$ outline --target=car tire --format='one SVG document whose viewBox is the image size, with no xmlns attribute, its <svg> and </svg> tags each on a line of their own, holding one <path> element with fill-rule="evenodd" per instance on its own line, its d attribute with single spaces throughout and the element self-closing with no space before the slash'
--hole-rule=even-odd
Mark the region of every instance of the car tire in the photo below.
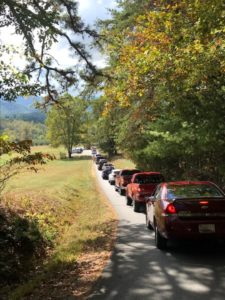
<svg viewBox="0 0 225 300">
<path fill-rule="evenodd" d="M 140 210 L 140 203 L 138 203 L 138 202 L 134 200 L 133 202 L 134 204 L 134 212 L 139 212 Z"/>
<path fill-rule="evenodd" d="M 162 250 L 166 250 L 167 246 L 167 239 L 162 236 L 158 230 L 158 228 L 156 224 L 155 227 L 155 244 L 158 249 Z"/>
<path fill-rule="evenodd" d="M 115 191 L 118 191 L 118 189 L 116 185 L 115 187 Z"/>
<path fill-rule="evenodd" d="M 129 206 L 133 205 L 132 204 L 132 199 L 130 197 L 126 196 L 126 200 L 127 200 L 126 204 Z"/>
<path fill-rule="evenodd" d="M 121 187 L 119 190 L 119 193 L 122 197 L 124 195 L 124 191 Z"/>
</svg>

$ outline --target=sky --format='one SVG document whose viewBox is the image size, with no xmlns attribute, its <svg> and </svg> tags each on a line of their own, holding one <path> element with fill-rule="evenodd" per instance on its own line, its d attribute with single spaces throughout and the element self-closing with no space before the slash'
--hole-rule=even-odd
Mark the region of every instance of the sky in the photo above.
<svg viewBox="0 0 225 300">
<path fill-rule="evenodd" d="M 97 20 L 95 19 L 104 19 L 110 16 L 107 9 L 111 9 L 116 7 L 116 1 L 114 0 L 78 0 L 79 6 L 79 12 L 80 14 L 87 23 L 92 24 Z"/>
<path fill-rule="evenodd" d="M 110 12 L 109 14 L 108 9 L 116 8 L 116 0 L 78 0 L 79 7 L 78 12 L 85 24 L 92 26 L 98 19 L 105 19 L 110 17 Z M 58 61 L 62 67 L 70 66 L 75 65 L 77 60 L 75 57 L 71 57 L 68 50 L 68 45 L 62 41 L 53 46 L 51 52 L 52 56 L 56 58 L 56 61 Z M 10 28 L 6 28 L 0 29 L 0 43 L 7 44 L 12 44 L 16 46 L 20 47 L 22 43 L 22 37 L 14 34 Z M 104 67 L 106 62 L 104 57 L 99 53 L 95 50 L 92 50 L 93 62 L 98 67 Z M 23 57 L 18 55 L 12 59 L 11 63 L 17 67 L 23 66 L 25 61 L 24 62 Z"/>
</svg>

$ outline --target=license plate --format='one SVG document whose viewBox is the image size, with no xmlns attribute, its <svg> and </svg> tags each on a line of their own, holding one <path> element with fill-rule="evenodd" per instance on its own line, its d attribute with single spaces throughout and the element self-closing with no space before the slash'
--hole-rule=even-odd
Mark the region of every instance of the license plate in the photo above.
<svg viewBox="0 0 225 300">
<path fill-rule="evenodd" d="M 199 232 L 202 233 L 214 233 L 215 231 L 215 224 L 200 224 L 199 227 Z"/>
</svg>

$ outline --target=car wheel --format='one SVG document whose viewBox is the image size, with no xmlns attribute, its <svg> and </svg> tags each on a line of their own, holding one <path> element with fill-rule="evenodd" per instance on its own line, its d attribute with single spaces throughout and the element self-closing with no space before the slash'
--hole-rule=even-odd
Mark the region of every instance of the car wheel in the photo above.
<svg viewBox="0 0 225 300">
<path fill-rule="evenodd" d="M 126 198 L 127 200 L 127 205 L 130 206 L 132 205 L 132 199 L 131 198 L 127 196 Z"/>
<path fill-rule="evenodd" d="M 134 212 L 139 212 L 140 210 L 140 203 L 138 203 L 138 202 L 134 200 Z"/>
<path fill-rule="evenodd" d="M 155 244 L 157 248 L 161 250 L 165 250 L 167 247 L 167 239 L 162 236 L 158 230 L 158 228 L 156 224 L 155 227 Z"/>
<path fill-rule="evenodd" d="M 115 185 L 115 191 L 118 191 L 118 189 Z"/>
<path fill-rule="evenodd" d="M 121 187 L 119 190 L 120 195 L 123 196 L 124 195 L 124 191 Z"/>
</svg>

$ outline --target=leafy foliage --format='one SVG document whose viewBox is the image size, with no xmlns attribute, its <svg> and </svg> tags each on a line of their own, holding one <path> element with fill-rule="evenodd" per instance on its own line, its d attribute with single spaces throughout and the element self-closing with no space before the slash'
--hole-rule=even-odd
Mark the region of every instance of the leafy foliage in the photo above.
<svg viewBox="0 0 225 300">
<path fill-rule="evenodd" d="M 127 5 L 129 1 L 120 1 L 121 10 L 116 12 L 112 11 L 112 19 L 103 25 L 103 32 L 110 37 L 109 44 L 105 45 L 109 59 L 110 65 L 107 70 L 111 76 L 111 80 L 106 80 L 104 90 L 106 102 L 106 114 L 116 107 L 121 111 L 117 128 L 117 141 L 120 148 L 124 151 L 141 167 L 162 171 L 169 179 L 188 178 L 211 179 L 224 186 L 225 182 L 224 171 L 225 141 L 224 137 L 225 101 L 225 62 L 224 1 L 197 0 L 181 1 L 152 1 L 151 5 L 139 7 L 138 15 L 135 10 L 132 16 Z M 130 16 L 125 22 L 122 18 L 126 13 Z M 138 5 L 138 1 L 132 1 L 132 5 Z M 113 25 L 118 21 L 118 26 Z"/>
<path fill-rule="evenodd" d="M 35 145 L 42 145 L 47 144 L 46 135 L 46 126 L 43 124 L 25 121 L 20 120 L 16 120 L 2 119 L 1 122 L 0 129 L 0 133 L 4 133 L 9 136 L 11 140 L 32 140 L 32 144 Z"/>
<path fill-rule="evenodd" d="M 99 148 L 110 156 L 117 154 L 116 139 L 116 123 L 117 117 L 113 108 L 107 115 L 103 115 L 105 101 L 104 97 L 100 97 L 100 98 L 92 100 L 91 105 L 91 120 L 89 126 L 89 138 L 93 144 L 97 144 Z"/>
<path fill-rule="evenodd" d="M 77 2 L 69 0 L 52 0 L 48 1 L 42 0 L 38 1 L 34 0 L 25 1 L 19 0 L 2 0 L 0 7 L 0 28 L 8 27 L 13 28 L 14 32 L 22 36 L 24 41 L 24 49 L 23 53 L 27 61 L 26 69 L 21 71 L 11 67 L 2 59 L 0 66 L 1 84 L 0 96 L 9 101 L 15 100 L 16 96 L 28 94 L 37 95 L 44 89 L 48 95 L 45 100 L 45 104 L 52 101 L 56 102 L 60 91 L 60 86 L 63 92 L 76 83 L 79 77 L 79 71 L 83 70 L 83 74 L 86 79 L 91 77 L 98 72 L 96 68 L 91 62 L 90 55 L 86 50 L 84 44 L 79 41 L 79 37 L 89 36 L 96 40 L 98 36 L 97 32 L 91 29 L 83 23 L 78 15 L 77 6 Z M 53 44 L 59 42 L 61 39 L 67 44 L 72 54 L 78 57 L 78 62 L 70 68 L 62 68 L 51 54 L 51 48 Z M 7 46 L 1 46 L 0 51 L 0 57 L 6 51 L 13 55 L 16 50 Z M 74 40 L 74 36 L 78 36 L 78 41 Z M 39 80 L 37 81 L 31 81 L 32 78 Z M 78 64 L 80 60 L 84 64 Z"/>
<path fill-rule="evenodd" d="M 8 180 L 24 170 L 32 170 L 37 172 L 38 168 L 37 166 L 41 164 L 45 164 L 49 160 L 55 159 L 52 155 L 41 153 L 39 152 L 32 154 L 30 149 L 32 142 L 29 140 L 25 140 L 17 142 L 13 142 L 9 140 L 7 135 L 0 135 L 0 155 L 6 154 L 9 155 L 13 153 L 17 154 L 13 157 L 8 156 L 8 158 L 2 161 L 0 167 L 0 191 L 3 190 Z"/>
<path fill-rule="evenodd" d="M 52 107 L 49 111 L 47 115 L 46 123 L 47 127 L 47 137 L 53 146 L 64 145 L 67 150 L 69 159 L 71 158 L 72 150 L 73 146 L 77 145 L 81 139 L 82 130 L 82 126 L 85 121 L 85 117 L 86 113 L 85 111 L 86 107 L 85 101 L 77 97 L 73 97 L 69 94 L 65 94 L 64 96 L 60 98 L 60 105 Z"/>
</svg>

